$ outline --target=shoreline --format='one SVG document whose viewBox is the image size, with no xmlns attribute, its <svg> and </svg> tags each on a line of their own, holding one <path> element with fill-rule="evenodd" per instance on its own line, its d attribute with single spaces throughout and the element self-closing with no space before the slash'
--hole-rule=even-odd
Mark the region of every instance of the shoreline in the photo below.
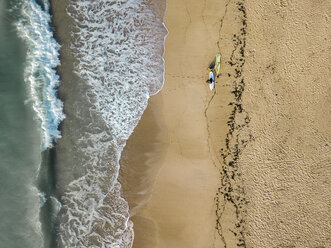
<svg viewBox="0 0 331 248">
<path fill-rule="evenodd" d="M 328 110 L 327 90 L 328 58 L 323 51 L 330 49 L 326 44 L 325 26 L 330 22 L 312 14 L 324 13 L 321 5 L 308 17 L 317 22 L 313 24 L 302 14 L 311 10 L 307 3 L 299 5 L 294 2 L 283 1 L 276 5 L 263 3 L 263 9 L 256 0 L 245 4 L 247 11 L 247 33 L 244 38 L 238 36 L 245 25 L 238 11 L 238 4 L 245 1 L 214 1 L 207 6 L 197 0 L 192 0 L 189 5 L 185 0 L 169 0 L 165 20 L 168 33 L 164 50 L 165 68 L 165 80 L 162 90 L 150 98 L 146 109 L 122 153 L 119 179 L 122 185 L 123 196 L 129 203 L 135 233 L 134 248 L 203 247 L 234 247 L 240 244 L 248 247 L 291 246 L 309 247 L 327 245 L 330 226 L 326 221 L 330 216 L 327 211 L 330 207 L 328 190 L 330 181 L 328 157 L 328 119 L 324 117 Z M 66 78 L 67 84 L 59 87 L 59 98 L 66 102 L 64 112 L 70 114 L 79 92 L 76 76 L 72 72 L 73 62 L 67 37 L 58 40 L 58 32 L 66 33 L 68 17 L 56 16 L 61 19 L 54 35 L 61 44 L 60 56 L 62 64 L 57 69 L 59 75 Z M 206 82 L 208 65 L 220 48 L 222 56 L 222 75 L 217 79 L 216 90 L 211 92 Z M 70 137 L 75 129 L 65 124 L 66 119 L 59 126 L 63 137 L 54 149 L 62 158 L 71 161 Z M 227 152 L 237 145 L 239 156 L 232 161 L 226 158 L 233 156 Z M 313 35 L 304 40 L 303 34 L 315 33 L 321 46 L 316 45 Z M 307 80 L 291 66 L 302 69 Z M 291 22 L 299 18 L 303 19 L 302 26 Z M 70 169 L 58 167 L 55 175 Z M 268 26 L 276 26 L 278 31 L 269 30 Z M 243 42 L 247 42 L 243 52 L 240 47 Z M 245 85 L 238 79 L 245 75 Z M 62 5 L 54 1 L 57 8 L 63 9 Z M 57 188 L 56 195 L 61 195 L 61 188 Z M 247 111 L 249 116 L 237 114 Z M 245 62 L 238 71 L 242 58 Z M 266 13 L 262 22 L 260 13 Z M 284 28 L 281 23 L 285 22 L 289 26 Z M 286 44 L 285 49 L 277 44 Z M 298 51 L 296 46 L 302 47 L 302 51 Z M 58 178 L 61 184 L 64 179 Z M 237 112 L 233 112 L 235 105 Z"/>
<path fill-rule="evenodd" d="M 60 53 L 61 61 L 61 65 L 56 69 L 61 78 L 62 83 L 59 88 L 59 97 L 64 103 L 64 111 L 68 117 L 61 123 L 60 128 L 63 136 L 56 145 L 56 152 L 58 153 L 56 175 L 64 175 L 67 177 L 58 176 L 57 189 L 57 194 L 63 198 L 67 190 L 67 186 L 77 175 L 76 171 L 85 164 L 78 164 L 78 160 L 73 157 L 80 151 L 74 147 L 81 135 L 76 125 L 83 127 L 89 125 L 88 121 L 89 111 L 84 112 L 87 118 L 80 118 L 77 114 L 77 105 L 85 105 L 86 99 L 82 99 L 81 94 L 86 94 L 86 88 L 89 88 L 84 83 L 84 79 L 80 79 L 74 72 L 74 62 L 77 62 L 73 54 L 74 53 L 71 46 L 73 37 L 71 31 L 73 21 L 66 11 L 67 1 L 63 4 L 53 0 L 51 5 L 53 14 L 52 25 L 56 27 L 54 35 L 61 44 L 61 49 Z M 114 195 L 108 194 L 108 198 L 114 197 L 106 201 L 112 202 L 109 207 L 118 208 L 119 210 L 128 211 L 128 206 L 119 195 L 117 200 Z M 131 232 L 131 221 L 122 224 L 123 226 L 128 225 L 127 232 Z M 128 243 L 130 238 L 128 233 L 123 233 L 123 237 Z M 121 221 L 120 212 L 118 215 L 118 221 Z M 117 180 L 115 190 L 119 189 Z M 114 159 L 109 162 L 114 163 L 118 160 Z M 64 206 L 62 209 L 66 210 L 68 206 Z M 97 230 L 103 233 L 102 228 Z M 160 8 L 157 13 L 161 15 Z M 59 216 L 63 218 L 62 211 Z M 117 174 L 110 174 L 110 176 L 117 175 Z M 64 222 L 59 220 L 60 224 Z M 106 182 L 104 187 L 107 187 Z M 160 46 L 160 51 L 162 51 Z"/>
<path fill-rule="evenodd" d="M 214 228 L 217 224 L 216 207 L 217 191 L 221 182 L 220 173 L 223 164 L 217 156 L 219 148 L 225 145 L 225 138 L 228 131 L 227 123 L 233 108 L 227 104 L 233 100 L 231 92 L 233 76 L 224 75 L 217 79 L 216 89 L 211 92 L 205 81 L 208 76 L 207 67 L 221 47 L 223 60 L 228 60 L 235 46 L 229 33 L 234 24 L 236 30 L 240 31 L 240 24 L 235 21 L 238 14 L 236 11 L 227 15 L 227 8 L 236 9 L 236 5 L 225 1 L 211 4 L 208 8 L 197 0 L 188 5 L 183 1 L 168 1 L 165 23 L 169 31 L 165 46 L 165 83 L 162 90 L 156 95 L 151 97 L 147 108 L 141 120 L 128 141 L 121 158 L 120 180 L 124 197 L 129 203 L 135 233 L 134 248 L 145 247 L 181 247 L 224 246 L 225 240 L 230 244 L 238 244 L 238 239 L 233 233 L 225 231 L 222 235 Z M 224 213 L 222 220 L 232 226 L 236 221 L 235 213 L 230 209 Z M 226 71 L 229 66 L 223 62 L 221 72 Z M 212 25 L 217 19 L 220 25 Z M 195 36 L 199 32 L 207 35 Z M 222 22 L 227 17 L 227 23 Z M 224 13 L 220 18 L 219 13 Z"/>
</svg>

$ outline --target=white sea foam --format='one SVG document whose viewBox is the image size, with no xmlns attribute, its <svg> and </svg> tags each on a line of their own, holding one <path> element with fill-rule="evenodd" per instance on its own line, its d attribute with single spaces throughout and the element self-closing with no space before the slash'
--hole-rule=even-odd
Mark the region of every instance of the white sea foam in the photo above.
<svg viewBox="0 0 331 248">
<path fill-rule="evenodd" d="M 53 212 L 52 213 L 52 218 L 54 218 L 54 220 L 57 216 L 62 207 L 62 205 L 60 201 L 58 201 L 58 199 L 52 196 L 50 196 L 50 200 L 52 205 Z"/>
<path fill-rule="evenodd" d="M 41 207 L 45 204 L 47 200 L 46 195 L 47 194 L 43 192 L 39 192 L 38 194 L 40 201 L 40 207 Z"/>
<path fill-rule="evenodd" d="M 117 180 L 118 176 L 120 155 L 126 141 L 134 129 L 147 105 L 150 96 L 158 92 L 162 88 L 164 79 L 164 63 L 163 59 L 164 41 L 167 32 L 161 17 L 153 12 L 148 0 L 79 0 L 70 2 L 67 11 L 74 21 L 72 49 L 78 62 L 74 69 L 76 73 L 88 87 L 86 98 L 89 104 L 89 115 L 81 118 L 89 118 L 89 123 L 75 145 L 75 149 L 81 149 L 79 160 L 84 172 L 79 178 L 71 182 L 65 191 L 65 195 L 61 198 L 62 206 L 60 214 L 60 244 L 64 247 L 97 247 L 126 248 L 132 246 L 133 238 L 133 225 L 129 219 L 129 207 L 126 201 L 121 196 L 121 186 Z"/>
<path fill-rule="evenodd" d="M 38 238 L 34 241 L 36 242 L 34 247 L 38 248 L 42 248 L 43 246 L 43 236 L 41 224 L 39 217 L 39 212 L 40 206 L 46 202 L 46 199 L 42 199 L 44 198 L 44 194 L 39 192 L 39 191 L 35 186 L 31 185 L 29 185 L 29 192 L 32 194 L 26 199 L 30 199 L 26 202 L 23 203 L 27 206 L 25 215 L 28 216 L 28 220 L 31 224 L 31 229 L 37 236 Z M 39 203 L 38 201 L 38 197 L 40 201 Z M 41 201 L 45 200 L 45 202 Z"/>
<path fill-rule="evenodd" d="M 61 137 L 58 125 L 65 117 L 62 111 L 63 107 L 63 103 L 57 98 L 57 88 L 59 84 L 59 77 L 56 73 L 55 69 L 60 63 L 58 56 L 59 45 L 55 40 L 49 24 L 50 24 L 49 4 L 47 0 L 43 0 L 44 10 L 37 4 L 35 0 L 22 1 L 22 18 L 18 21 L 17 26 L 19 36 L 23 38 L 27 45 L 27 53 L 25 73 L 24 77 L 29 89 L 31 102 L 41 124 L 42 134 L 42 149 L 51 148 L 54 141 Z"/>
</svg>

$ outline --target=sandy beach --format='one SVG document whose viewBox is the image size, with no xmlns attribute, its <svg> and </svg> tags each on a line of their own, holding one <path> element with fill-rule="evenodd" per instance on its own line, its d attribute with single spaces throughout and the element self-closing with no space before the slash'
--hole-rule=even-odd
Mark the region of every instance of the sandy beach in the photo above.
<svg viewBox="0 0 331 248">
<path fill-rule="evenodd" d="M 331 1 L 323 0 L 30 0 L 2 0 L 0 4 L 0 104 L 2 112 L 0 123 L 0 183 L 0 247 L 50 248 L 331 248 L 331 139 L 330 28 Z"/>
<path fill-rule="evenodd" d="M 329 18 L 330 1 L 280 1 L 276 3 L 265 1 L 247 1 L 248 28 L 247 33 L 247 53 L 244 71 L 246 84 L 243 103 L 251 119 L 249 126 L 254 139 L 244 150 L 239 160 L 248 201 L 246 225 L 246 247 L 330 247 L 330 196 L 331 167 L 330 160 L 330 44 Z"/>
<path fill-rule="evenodd" d="M 161 92 L 151 98 L 147 109 L 124 150 L 121 162 L 122 168 L 120 176 L 125 198 L 129 201 L 135 233 L 134 247 L 267 247 L 329 247 L 330 220 L 330 190 L 329 121 L 330 90 L 329 79 L 330 53 L 327 9 L 331 7 L 326 1 L 318 3 L 291 1 L 280 1 L 276 3 L 265 1 L 199 1 L 169 0 L 165 20 L 169 33 L 166 42 L 165 60 L 166 64 L 165 84 Z M 206 69 L 217 51 L 222 53 L 222 75 L 218 78 L 215 91 L 210 91 L 205 81 L 208 73 Z"/>
<path fill-rule="evenodd" d="M 222 167 L 219 152 L 220 148 L 225 145 L 225 138 L 229 128 L 227 122 L 233 110 L 229 103 L 233 101 L 232 84 L 235 74 L 229 75 L 224 72 L 234 72 L 235 68 L 225 63 L 221 70 L 224 75 L 218 77 L 215 90 L 211 92 L 205 80 L 209 77 L 207 68 L 217 52 L 222 51 L 222 60 L 229 60 L 236 45 L 232 40 L 232 31 L 240 32 L 242 21 L 236 21 L 239 11 L 236 3 L 230 4 L 226 1 L 211 1 L 207 3 L 199 1 L 169 1 L 165 21 L 169 34 L 166 40 L 165 55 L 165 84 L 161 92 L 151 98 L 148 107 L 133 134 L 130 138 L 122 155 L 120 180 L 123 187 L 124 197 L 129 201 L 135 233 L 134 247 L 205 247 L 224 246 L 224 236 L 234 244 L 239 242 L 233 233 L 226 230 L 224 235 L 221 227 L 217 225 L 216 209 L 223 207 L 223 199 L 216 197 L 221 183 L 220 171 Z M 232 226 L 236 223 L 236 218 L 233 209 L 229 208 L 221 221 Z"/>
</svg>

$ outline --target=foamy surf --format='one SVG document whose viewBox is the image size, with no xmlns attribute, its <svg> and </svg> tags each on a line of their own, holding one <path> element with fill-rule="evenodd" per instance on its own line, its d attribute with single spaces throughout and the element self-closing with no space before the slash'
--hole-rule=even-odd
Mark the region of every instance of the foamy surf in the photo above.
<svg viewBox="0 0 331 248">
<path fill-rule="evenodd" d="M 154 13 L 149 1 L 141 0 L 100 0 L 96 1 L 82 0 L 70 2 L 66 12 L 73 18 L 72 41 L 71 48 L 76 58 L 75 73 L 82 79 L 86 92 L 80 97 L 82 102 L 87 101 L 84 106 L 76 106 L 76 114 L 86 126 L 79 126 L 79 136 L 74 145 L 74 169 L 79 175 L 65 186 L 64 193 L 61 198 L 62 208 L 59 214 L 59 243 L 61 247 L 99 247 L 122 248 L 131 247 L 134 235 L 132 223 L 129 219 L 129 207 L 126 201 L 121 196 L 121 186 L 118 180 L 119 162 L 122 150 L 127 140 L 140 119 L 143 112 L 147 106 L 149 97 L 158 92 L 162 88 L 164 79 L 164 63 L 163 59 L 164 39 L 167 33 L 162 18 Z"/>
<path fill-rule="evenodd" d="M 25 154 L 25 161 L 21 160 L 21 164 L 27 163 L 31 171 L 25 172 L 24 180 L 21 179 L 23 186 L 27 187 L 24 197 L 28 197 L 29 201 L 21 199 L 21 203 L 24 203 L 25 210 L 17 213 L 19 216 L 23 215 L 32 227 L 27 228 L 25 239 L 33 241 L 33 246 L 25 242 L 25 247 L 47 247 L 45 240 L 46 235 L 44 226 L 50 225 L 44 222 L 41 217 L 43 209 L 49 202 L 54 205 L 54 213 L 51 213 L 52 221 L 57 218 L 57 214 L 60 210 L 60 204 L 57 204 L 55 197 L 49 198 L 48 193 L 40 192 L 36 181 L 42 162 L 40 159 L 40 152 L 52 147 L 54 142 L 61 136 L 58 127 L 60 122 L 64 119 L 64 115 L 62 111 L 63 103 L 57 98 L 57 89 L 59 85 L 59 77 L 56 73 L 56 67 L 60 64 L 58 51 L 60 47 L 53 37 L 53 34 L 50 26 L 51 18 L 49 12 L 49 4 L 47 0 L 38 1 L 32 0 L 11 0 L 9 12 L 16 17 L 14 24 L 16 27 L 18 37 L 23 41 L 24 45 L 21 49 L 26 53 L 24 57 L 24 71 L 23 75 L 25 86 L 28 92 L 27 97 L 24 94 L 26 109 L 33 108 L 34 119 L 39 121 L 35 122 L 37 131 L 29 129 L 23 131 L 27 133 L 41 133 L 35 135 L 40 141 L 35 143 L 25 144 L 34 148 L 39 147 L 32 152 L 36 157 L 33 161 L 29 160 L 30 154 Z M 23 116 L 24 121 L 29 122 L 29 117 Z M 24 137 L 22 137 L 23 142 L 18 147 L 24 146 Z M 15 170 L 15 164 L 9 164 L 14 168 L 10 168 Z M 30 148 L 23 148 L 29 152 Z M 17 225 L 17 229 L 22 228 Z M 21 156 L 18 152 L 17 157 Z"/>
<path fill-rule="evenodd" d="M 62 111 L 63 107 L 63 103 L 57 98 L 57 89 L 59 85 L 59 77 L 56 73 L 55 68 L 60 64 L 58 51 L 60 47 L 53 37 L 50 25 L 51 18 L 49 12 L 49 3 L 45 0 L 42 1 L 44 9 L 34 0 L 25 0 L 20 5 L 22 18 L 18 21 L 17 26 L 19 36 L 24 40 L 28 48 L 24 76 L 30 92 L 30 97 L 28 101 L 31 101 L 34 109 L 41 124 L 42 134 L 42 149 L 51 148 L 56 140 L 61 137 L 58 127 L 60 123 L 65 117 Z"/>
</svg>

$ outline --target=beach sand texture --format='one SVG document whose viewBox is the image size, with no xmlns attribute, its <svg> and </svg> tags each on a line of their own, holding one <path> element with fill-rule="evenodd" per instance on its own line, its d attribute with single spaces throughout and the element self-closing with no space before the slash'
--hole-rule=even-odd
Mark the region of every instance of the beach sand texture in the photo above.
<svg viewBox="0 0 331 248">
<path fill-rule="evenodd" d="M 243 103 L 251 119 L 249 126 L 254 139 L 242 153 L 239 162 L 243 177 L 248 204 L 245 235 L 247 247 L 331 247 L 330 234 L 330 191 L 331 168 L 330 159 L 330 36 L 330 1 L 284 1 L 277 2 L 265 1 L 248 1 L 246 6 L 248 19 L 246 57 L 244 72 L 246 84 Z"/>
<path fill-rule="evenodd" d="M 134 248 L 207 247 L 330 247 L 330 158 L 329 153 L 330 93 L 328 11 L 330 4 L 326 1 L 279 1 L 169 0 L 165 20 L 169 33 L 166 42 L 165 59 L 166 63 L 165 84 L 161 92 L 151 98 L 143 117 L 130 138 L 122 155 L 120 179 L 125 197 L 130 205 L 135 234 Z M 222 55 L 222 74 L 216 81 L 216 90 L 211 92 L 205 81 L 208 76 L 207 68 L 213 57 L 219 50 Z"/>
</svg>

